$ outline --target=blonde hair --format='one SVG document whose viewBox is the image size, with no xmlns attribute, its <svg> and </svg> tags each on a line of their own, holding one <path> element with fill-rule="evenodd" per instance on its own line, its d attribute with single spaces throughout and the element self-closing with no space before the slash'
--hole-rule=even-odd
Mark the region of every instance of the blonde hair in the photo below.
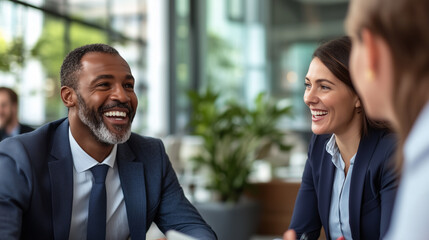
<svg viewBox="0 0 429 240">
<path fill-rule="evenodd" d="M 361 40 L 361 33 L 363 29 L 367 29 L 384 40 L 390 49 L 393 63 L 393 86 L 392 101 L 394 108 L 394 113 L 399 123 L 395 129 L 398 134 L 400 147 L 398 149 L 398 166 L 402 166 L 403 156 L 402 149 L 406 138 L 423 107 L 424 107 L 429 98 L 428 89 L 429 91 L 429 33 L 428 29 L 429 17 L 429 0 L 351 0 L 346 25 L 348 32 Z"/>
</svg>

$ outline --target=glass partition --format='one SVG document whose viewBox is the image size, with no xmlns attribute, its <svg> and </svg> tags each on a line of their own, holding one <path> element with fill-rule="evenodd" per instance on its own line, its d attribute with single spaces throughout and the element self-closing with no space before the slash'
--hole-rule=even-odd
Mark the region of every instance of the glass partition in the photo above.
<svg viewBox="0 0 429 240">
<path fill-rule="evenodd" d="M 146 88 L 146 55 L 145 25 L 146 19 L 146 1 L 138 0 L 119 1 L 115 0 L 97 0 L 93 1 L 73 0 L 33 0 L 31 1 L 0 1 L 0 85 L 13 88 L 20 96 L 19 114 L 21 121 L 36 127 L 53 120 L 66 116 L 67 112 L 59 96 L 60 86 L 59 70 L 63 59 L 69 51 L 79 46 L 92 43 L 106 43 L 116 47 L 128 62 L 136 79 L 136 91 L 140 101 L 139 112 L 133 125 L 134 130 L 141 131 L 147 127 L 145 117 L 147 107 L 145 94 Z"/>
</svg>

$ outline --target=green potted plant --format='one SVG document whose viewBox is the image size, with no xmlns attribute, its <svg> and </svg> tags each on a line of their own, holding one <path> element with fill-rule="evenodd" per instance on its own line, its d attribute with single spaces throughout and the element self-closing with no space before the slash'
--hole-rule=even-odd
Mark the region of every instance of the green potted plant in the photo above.
<svg viewBox="0 0 429 240">
<path fill-rule="evenodd" d="M 249 176 L 251 172 L 253 162 L 258 159 L 264 159 L 270 151 L 272 146 L 277 146 L 280 150 L 289 151 L 291 147 L 284 144 L 285 132 L 278 127 L 278 121 L 283 117 L 291 115 L 291 106 L 281 106 L 263 93 L 259 94 L 254 101 L 254 106 L 250 108 L 235 101 L 227 101 L 223 104 L 219 104 L 220 94 L 209 87 L 202 92 L 192 91 L 188 93 L 193 111 L 190 121 L 194 135 L 200 136 L 203 140 L 201 153 L 194 158 L 197 167 L 205 167 L 209 172 L 207 188 L 215 194 L 220 203 L 229 208 L 237 208 L 243 193 L 249 185 Z M 245 239 L 249 236 L 237 236 L 237 223 L 244 220 L 232 220 L 232 217 L 237 217 L 249 214 L 248 210 L 244 210 L 243 214 L 230 213 L 227 220 L 219 220 L 215 223 L 208 221 L 216 231 L 216 224 L 233 226 L 233 231 L 225 234 L 225 239 Z M 208 217 L 202 208 L 198 208 L 204 217 Z M 249 220 L 253 217 L 247 215 L 244 219 Z M 218 232 L 218 238 L 222 239 L 222 233 Z M 233 224 L 227 224 L 229 219 Z M 216 208 L 217 215 L 220 209 Z"/>
</svg>

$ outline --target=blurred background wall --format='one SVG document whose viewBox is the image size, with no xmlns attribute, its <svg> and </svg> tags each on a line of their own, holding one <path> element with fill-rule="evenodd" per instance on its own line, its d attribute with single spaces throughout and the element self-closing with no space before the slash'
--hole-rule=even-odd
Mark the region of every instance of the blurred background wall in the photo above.
<svg viewBox="0 0 429 240">
<path fill-rule="evenodd" d="M 190 131 L 187 125 L 191 111 L 186 92 L 190 89 L 199 89 L 211 84 L 220 92 L 225 99 L 234 98 L 246 104 L 252 104 L 252 99 L 261 91 L 266 92 L 275 99 L 287 101 L 293 105 L 294 117 L 283 121 L 281 126 L 305 137 L 309 135 L 310 118 L 302 99 L 304 77 L 314 48 L 322 41 L 343 34 L 343 22 L 348 4 L 348 0 L 159 0 L 155 1 L 139 0 L 30 0 L 24 1 L 0 0 L 0 85 L 13 87 L 20 95 L 20 117 L 22 121 L 36 127 L 49 121 L 66 116 L 66 111 L 59 98 L 59 67 L 66 53 L 80 45 L 98 42 L 114 45 L 129 63 L 137 80 L 136 91 L 139 98 L 139 112 L 133 125 L 134 131 L 163 137 L 172 134 L 186 134 Z"/>
</svg>

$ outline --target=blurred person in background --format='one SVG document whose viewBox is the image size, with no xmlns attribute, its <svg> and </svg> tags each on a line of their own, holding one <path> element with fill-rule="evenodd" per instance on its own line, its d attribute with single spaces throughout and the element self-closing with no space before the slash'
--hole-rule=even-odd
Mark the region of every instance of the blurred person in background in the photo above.
<svg viewBox="0 0 429 240">
<path fill-rule="evenodd" d="M 30 133 L 7 139 L 0 143 L 0 239 L 77 239 L 81 240 L 112 239 L 145 239 L 147 231 L 154 221 L 163 233 L 172 229 L 192 236 L 198 239 L 216 239 L 216 235 L 186 198 L 174 172 L 161 140 L 142 136 L 131 132 L 131 124 L 136 113 L 138 103 L 134 89 L 135 81 L 128 64 L 119 54 L 116 49 L 104 44 L 91 44 L 73 50 L 66 56 L 61 67 L 61 98 L 68 111 L 68 117 L 47 124 Z"/>
<path fill-rule="evenodd" d="M 29 126 L 19 123 L 18 116 L 18 97 L 15 91 L 9 88 L 5 87 L 0 87 L 0 141 L 8 137 L 16 136 L 16 135 L 28 132 L 35 130 Z"/>
<path fill-rule="evenodd" d="M 327 239 L 380 239 L 387 231 L 394 202 L 394 198 L 397 188 L 397 181 L 391 157 L 395 151 L 395 138 L 383 124 L 372 121 L 367 118 L 361 100 L 352 84 L 348 65 L 351 48 L 351 40 L 347 37 L 342 37 L 330 41 L 318 47 L 315 51 L 305 79 L 304 101 L 311 111 L 313 135 L 309 147 L 308 155 L 290 226 L 288 232 L 284 234 L 284 239 L 318 239 L 322 225 Z"/>
<path fill-rule="evenodd" d="M 391 227 L 385 239 L 429 239 L 429 187 L 428 183 L 429 163 L 429 68 L 429 0 L 353 0 L 350 4 L 346 24 L 347 32 L 352 37 L 353 47 L 350 65 L 354 83 L 371 117 L 389 121 L 398 135 L 399 145 L 397 156 L 398 166 L 401 176 L 397 198 L 392 217 Z"/>
</svg>

